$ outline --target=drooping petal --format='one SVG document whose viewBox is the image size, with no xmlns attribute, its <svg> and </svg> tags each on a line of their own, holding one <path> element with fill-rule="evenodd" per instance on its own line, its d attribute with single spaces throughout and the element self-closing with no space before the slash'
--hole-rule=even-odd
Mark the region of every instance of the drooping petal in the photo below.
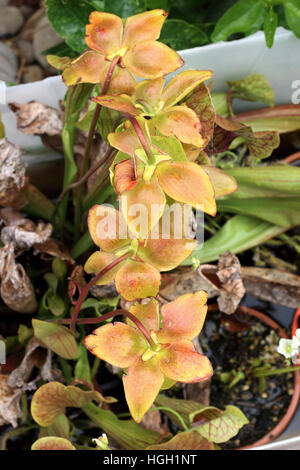
<svg viewBox="0 0 300 470">
<path fill-rule="evenodd" d="M 134 93 L 132 97 L 135 102 L 143 105 L 145 109 L 150 111 L 158 105 L 165 82 L 165 79 L 161 78 L 159 78 L 152 80 L 145 80 L 141 82 L 137 85 Z"/>
<path fill-rule="evenodd" d="M 199 119 L 194 111 L 185 106 L 174 106 L 168 110 L 161 112 L 153 117 L 153 122 L 155 126 L 163 135 L 168 136 L 173 135 L 178 138 L 181 142 L 195 145 L 200 148 L 203 146 L 203 140 L 200 133 L 200 127 L 201 127 Z"/>
<path fill-rule="evenodd" d="M 127 232 L 126 223 L 121 213 L 111 206 L 99 205 L 95 205 L 89 210 L 88 219 L 88 226 L 91 237 L 96 245 L 106 252 L 112 252 L 130 243 Z"/>
<path fill-rule="evenodd" d="M 132 47 L 137 43 L 143 41 L 150 40 L 154 41 L 159 38 L 162 26 L 168 14 L 167 12 L 161 9 L 155 9 L 150 11 L 144 12 L 127 18 L 125 25 L 123 41 L 122 46 L 128 46 Z"/>
<path fill-rule="evenodd" d="M 208 379 L 214 373 L 210 361 L 206 356 L 192 350 L 191 348 L 192 342 L 184 340 L 173 344 L 159 352 L 159 365 L 162 372 L 170 379 L 186 383 L 196 382 Z"/>
<path fill-rule="evenodd" d="M 148 410 L 154 401 L 164 381 L 164 376 L 159 367 L 157 357 L 153 357 L 153 358 L 145 362 L 140 358 L 131 366 L 127 369 L 127 374 L 123 376 L 123 382 L 126 399 L 131 415 L 136 422 L 140 422 L 144 415 Z"/>
<path fill-rule="evenodd" d="M 137 82 L 131 72 L 126 69 L 117 66 L 115 69 L 108 88 L 108 93 L 114 95 L 121 94 L 125 94 L 131 96 L 135 89 Z"/>
<path fill-rule="evenodd" d="M 136 109 L 129 96 L 125 95 L 114 96 L 110 95 L 104 95 L 102 96 L 98 96 L 92 100 L 103 106 L 125 113 L 132 115 L 136 115 L 138 114 L 138 110 Z"/>
<path fill-rule="evenodd" d="M 117 259 L 113 254 L 100 251 L 96 251 L 89 257 L 85 264 L 84 269 L 86 273 L 93 274 L 98 274 L 110 264 Z M 105 285 L 110 283 L 114 281 L 116 274 L 118 270 L 125 261 L 123 261 L 111 269 L 106 273 L 98 280 L 97 285 Z"/>
<path fill-rule="evenodd" d="M 216 167 L 212 166 L 204 165 L 202 167 L 209 176 L 213 186 L 215 194 L 215 199 L 232 193 L 237 190 L 238 186 L 236 180 L 232 176 Z"/>
<path fill-rule="evenodd" d="M 183 61 L 177 53 L 164 44 L 156 41 L 143 41 L 135 44 L 132 48 L 127 51 L 122 60 L 122 64 L 139 77 L 151 79 L 158 78 L 176 70 L 183 65 Z"/>
<path fill-rule="evenodd" d="M 191 162 L 163 162 L 157 166 L 156 172 L 160 185 L 167 195 L 176 200 L 187 204 L 191 204 L 194 207 L 199 206 L 203 206 L 203 211 L 211 215 L 215 215 L 216 211 L 216 205 L 214 197 L 214 190 L 209 177 L 205 171 L 198 164 Z"/>
<path fill-rule="evenodd" d="M 124 323 L 116 322 L 104 325 L 94 331 L 84 339 L 84 344 L 90 352 L 105 361 L 113 365 L 124 368 L 131 366 L 136 361 L 139 356 L 141 356 L 148 346 L 146 339 L 138 331 L 138 330 Z"/>
<path fill-rule="evenodd" d="M 138 255 L 143 261 L 151 263 L 154 266 L 161 271 L 168 271 L 173 269 L 182 263 L 192 252 L 197 247 L 197 240 L 188 239 L 184 238 L 180 239 L 175 239 L 172 237 L 165 239 L 160 237 L 159 239 L 149 238 L 144 245 L 140 244 Z"/>
<path fill-rule="evenodd" d="M 205 80 L 212 78 L 212 71 L 208 70 L 188 70 L 178 74 L 169 82 L 167 86 L 162 93 L 162 97 L 161 97 L 164 102 L 164 108 L 170 107 L 179 102 L 197 86 Z"/>
<path fill-rule="evenodd" d="M 87 51 L 71 62 L 69 66 L 66 67 L 62 75 L 64 81 L 67 86 L 71 86 L 80 83 L 98 83 L 103 84 L 109 67 L 109 62 L 106 61 L 103 55 L 93 51 Z"/>
<path fill-rule="evenodd" d="M 160 274 L 158 270 L 149 264 L 129 259 L 125 262 L 123 266 L 119 269 L 115 279 L 117 291 L 127 300 L 131 301 L 139 298 L 154 297 L 158 294 L 160 283 Z"/>
<path fill-rule="evenodd" d="M 130 231 L 136 238 L 142 239 L 147 238 L 151 230 L 157 223 L 163 212 L 166 200 L 164 194 L 159 185 L 155 174 L 150 181 L 145 181 L 142 179 L 129 191 L 123 192 L 120 198 L 121 209 Z"/>
<path fill-rule="evenodd" d="M 206 301 L 207 299 L 207 294 L 204 290 L 191 294 L 186 294 L 178 297 L 173 301 L 163 305 L 162 310 L 163 325 L 161 330 L 158 333 L 159 342 L 164 344 L 185 339 L 191 340 L 197 336 L 202 329 L 205 319 L 207 311 Z"/>
<path fill-rule="evenodd" d="M 136 303 L 130 307 L 129 311 L 138 318 L 148 331 L 157 331 L 159 327 L 159 305 L 156 300 L 152 298 L 147 304 Z M 128 324 L 134 325 L 131 320 L 127 319 Z"/>
<path fill-rule="evenodd" d="M 122 36 L 123 32 L 123 24 L 121 18 L 113 14 L 103 12 L 95 11 L 91 13 L 89 20 L 91 22 L 86 27 L 86 43 L 88 47 L 99 52 L 100 52 L 106 56 L 112 55 L 121 49 Z"/>
</svg>

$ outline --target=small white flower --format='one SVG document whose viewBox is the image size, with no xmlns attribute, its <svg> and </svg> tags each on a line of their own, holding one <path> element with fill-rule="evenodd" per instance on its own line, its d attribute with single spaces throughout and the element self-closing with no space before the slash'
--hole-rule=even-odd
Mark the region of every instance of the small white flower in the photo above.
<svg viewBox="0 0 300 470">
<path fill-rule="evenodd" d="M 299 348 L 300 346 L 300 328 L 298 329 L 297 329 L 294 336 L 293 335 L 293 339 L 294 343 L 298 345 Z"/>
<path fill-rule="evenodd" d="M 298 346 L 293 340 L 281 338 L 277 349 L 278 353 L 282 354 L 285 358 L 292 358 L 294 355 L 298 354 L 299 348 L 298 350 Z"/>
<path fill-rule="evenodd" d="M 98 450 L 109 450 L 108 443 L 108 439 L 106 434 L 104 432 L 99 438 L 95 438 L 91 440 L 96 444 Z"/>
</svg>

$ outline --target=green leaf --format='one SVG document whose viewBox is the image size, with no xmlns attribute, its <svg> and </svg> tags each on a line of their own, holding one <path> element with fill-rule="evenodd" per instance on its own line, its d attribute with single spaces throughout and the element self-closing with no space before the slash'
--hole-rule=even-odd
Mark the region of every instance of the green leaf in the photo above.
<svg viewBox="0 0 300 470">
<path fill-rule="evenodd" d="M 147 0 L 147 7 L 149 10 L 156 9 L 163 9 L 167 11 L 169 7 L 169 0 Z"/>
<path fill-rule="evenodd" d="M 114 14 L 122 18 L 126 18 L 133 15 L 144 12 L 147 8 L 147 0 L 104 0 L 104 11 Z"/>
<path fill-rule="evenodd" d="M 199 27 L 193 24 L 190 24 L 180 19 L 170 19 L 165 21 L 161 32 L 160 41 L 168 45 L 172 48 L 176 50 L 181 50 L 201 46 L 208 43 L 208 38 L 205 32 Z"/>
<path fill-rule="evenodd" d="M 40 430 L 39 436 L 40 438 L 50 436 L 54 436 L 63 438 L 68 439 L 70 435 L 70 423 L 68 419 L 65 415 L 66 414 L 60 414 L 49 427 L 41 427 Z"/>
<path fill-rule="evenodd" d="M 268 13 L 265 19 L 264 24 L 264 31 L 266 43 L 268 48 L 271 48 L 273 44 L 274 40 L 275 33 L 278 25 L 278 16 L 276 12 L 271 8 Z"/>
<path fill-rule="evenodd" d="M 147 450 L 199 450 L 197 451 L 206 450 L 215 450 L 214 444 L 203 437 L 195 430 L 190 431 L 184 432 L 179 433 L 170 440 L 162 444 L 158 444 L 147 447 L 146 451 Z"/>
<path fill-rule="evenodd" d="M 32 322 L 35 337 L 45 346 L 63 358 L 68 359 L 75 359 L 78 355 L 78 347 L 74 336 L 68 328 L 62 326 L 57 324 L 39 320 L 37 319 L 33 319 Z"/>
<path fill-rule="evenodd" d="M 234 81 L 227 81 L 231 88 L 232 98 L 238 98 L 243 100 L 257 102 L 255 101 L 260 101 L 270 106 L 274 106 L 275 99 L 274 92 L 270 84 L 266 78 L 262 75 L 258 74 L 253 74 L 243 79 Z"/>
<path fill-rule="evenodd" d="M 286 21 L 289 27 L 294 33 L 296 37 L 300 38 L 300 0 L 289 0 L 285 2 L 284 3 L 284 10 Z"/>
<path fill-rule="evenodd" d="M 251 111 L 235 115 L 233 119 L 234 121 L 238 121 L 246 125 L 251 127 L 254 132 L 265 131 L 275 131 L 279 133 L 283 133 L 292 132 L 300 129 L 300 105 L 295 105 L 292 104 L 288 105 L 282 105 L 271 108 L 265 108 Z"/>
<path fill-rule="evenodd" d="M 227 118 L 229 115 L 229 110 L 227 98 L 227 93 L 225 92 L 215 92 L 211 94 L 211 96 L 213 104 L 216 114 L 222 117 Z"/>
<path fill-rule="evenodd" d="M 30 338 L 32 337 L 33 333 L 33 329 L 27 327 L 26 325 L 20 324 L 18 328 L 18 337 L 19 343 L 23 345 L 24 346 L 26 346 L 27 343 Z"/>
<path fill-rule="evenodd" d="M 156 146 L 160 148 L 163 152 L 167 153 L 174 161 L 187 161 L 187 158 L 182 146 L 181 142 L 176 138 L 173 136 L 166 137 L 160 136 L 153 136 L 151 139 L 152 143 Z"/>
<path fill-rule="evenodd" d="M 230 251 L 234 254 L 239 253 L 258 245 L 272 238 L 285 231 L 283 227 L 265 222 L 255 217 L 244 215 L 236 215 L 226 222 L 221 229 L 201 246 L 195 249 L 193 253 L 181 264 L 186 265 L 191 265 L 193 258 L 199 259 L 201 263 L 206 263 L 217 260 L 219 256 L 227 251 Z"/>
<path fill-rule="evenodd" d="M 214 42 L 227 40 L 233 33 L 247 33 L 252 28 L 258 29 L 263 23 L 266 11 L 263 3 L 257 0 L 239 0 L 236 4 L 231 7 L 219 20 L 216 25 L 211 37 L 212 41 Z"/>
<path fill-rule="evenodd" d="M 79 350 L 78 360 L 75 366 L 75 372 L 74 370 L 75 378 L 78 379 L 83 380 L 88 383 L 90 384 L 92 383 L 91 378 L 91 372 L 89 363 L 87 350 L 82 343 L 81 345 L 80 343 Z"/>
<path fill-rule="evenodd" d="M 300 224 L 300 198 L 291 197 L 277 198 L 267 198 L 265 197 L 261 198 L 239 199 L 232 199 L 229 197 L 217 202 L 218 210 L 222 212 L 227 212 L 237 214 L 253 216 L 263 220 L 285 228 L 287 229 Z"/>
</svg>

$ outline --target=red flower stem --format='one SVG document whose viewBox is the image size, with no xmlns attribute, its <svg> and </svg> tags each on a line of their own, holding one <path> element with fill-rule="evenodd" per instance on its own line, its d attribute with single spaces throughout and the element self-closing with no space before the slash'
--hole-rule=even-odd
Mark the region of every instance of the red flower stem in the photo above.
<svg viewBox="0 0 300 470">
<path fill-rule="evenodd" d="M 151 149 L 147 139 L 144 134 L 136 118 L 128 115 L 128 119 L 129 119 L 139 139 L 141 144 L 150 160 L 151 161 L 153 156 L 152 155 Z"/>
<path fill-rule="evenodd" d="M 120 315 L 123 315 L 129 318 L 134 323 L 144 336 L 152 348 L 155 344 L 151 337 L 149 333 L 140 321 L 132 314 L 128 311 L 124 309 L 119 309 L 114 311 L 113 311 L 96 318 L 85 318 L 77 320 L 77 324 L 95 324 L 104 322 L 110 318 Z M 71 321 L 71 319 L 62 319 L 58 322 L 64 324 L 69 324 Z"/>
<path fill-rule="evenodd" d="M 71 319 L 70 320 L 70 328 L 73 333 L 77 332 L 76 331 L 76 325 L 78 317 L 82 304 L 86 298 L 88 294 L 90 288 L 94 286 L 102 276 L 106 274 L 109 270 L 113 268 L 128 257 L 130 255 L 127 253 L 122 256 L 118 258 L 108 265 L 93 278 L 90 281 L 81 291 L 78 299 Z"/>
</svg>

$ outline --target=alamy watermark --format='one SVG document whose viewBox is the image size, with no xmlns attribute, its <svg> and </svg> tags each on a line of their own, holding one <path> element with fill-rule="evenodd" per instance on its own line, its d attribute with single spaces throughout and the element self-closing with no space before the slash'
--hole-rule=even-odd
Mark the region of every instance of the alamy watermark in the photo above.
<svg viewBox="0 0 300 470">
<path fill-rule="evenodd" d="M 294 104 L 300 104 L 300 80 L 294 80 L 291 85 L 291 88 L 295 90 L 292 94 L 291 97 L 291 102 Z"/>
<path fill-rule="evenodd" d="M 0 340 L 0 365 L 2 364 L 6 364 L 6 346 L 4 341 Z"/>
</svg>

